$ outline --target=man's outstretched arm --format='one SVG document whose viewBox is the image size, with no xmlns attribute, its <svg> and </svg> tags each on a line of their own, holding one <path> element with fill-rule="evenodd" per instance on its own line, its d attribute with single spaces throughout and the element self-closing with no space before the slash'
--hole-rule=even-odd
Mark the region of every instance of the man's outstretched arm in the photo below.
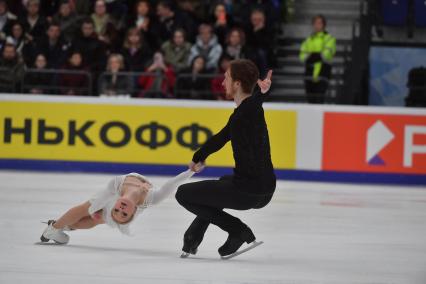
<svg viewBox="0 0 426 284">
<path fill-rule="evenodd" d="M 219 132 L 206 141 L 206 142 L 200 149 L 195 152 L 193 157 L 192 162 L 196 164 L 200 162 L 204 162 L 210 154 L 216 152 L 222 148 L 230 139 L 229 120 L 227 124 L 220 132 Z"/>
</svg>

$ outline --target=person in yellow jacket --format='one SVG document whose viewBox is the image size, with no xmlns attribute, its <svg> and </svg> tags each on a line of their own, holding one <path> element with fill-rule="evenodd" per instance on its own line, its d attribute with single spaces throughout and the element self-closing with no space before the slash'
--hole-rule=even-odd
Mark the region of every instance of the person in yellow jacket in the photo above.
<svg viewBox="0 0 426 284">
<path fill-rule="evenodd" d="M 302 43 L 299 57 L 302 62 L 305 63 L 305 89 L 307 97 L 309 103 L 324 103 L 325 96 L 331 76 L 331 63 L 336 51 L 336 39 L 325 30 L 326 26 L 326 21 L 325 17 L 321 15 L 317 15 L 312 19 L 313 33 Z"/>
</svg>

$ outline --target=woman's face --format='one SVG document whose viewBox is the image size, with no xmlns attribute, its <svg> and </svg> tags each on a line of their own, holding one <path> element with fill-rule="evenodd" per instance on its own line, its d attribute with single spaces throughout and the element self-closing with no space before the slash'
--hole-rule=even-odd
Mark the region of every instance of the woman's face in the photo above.
<svg viewBox="0 0 426 284">
<path fill-rule="evenodd" d="M 236 46 L 240 45 L 241 41 L 240 33 L 237 31 L 233 31 L 230 36 L 229 41 L 231 46 Z"/>
<path fill-rule="evenodd" d="M 218 19 L 222 18 L 226 16 L 226 10 L 224 5 L 220 4 L 215 7 L 215 11 L 214 13 L 216 18 Z"/>
<path fill-rule="evenodd" d="M 125 223 L 129 221 L 132 217 L 136 210 L 136 206 L 131 200 L 121 197 L 116 202 L 114 208 L 113 208 L 111 213 L 114 220 L 119 223 Z"/>
<path fill-rule="evenodd" d="M 129 34 L 128 39 L 131 44 L 138 44 L 140 41 L 140 36 L 138 32 L 134 31 Z"/>
<path fill-rule="evenodd" d="M 220 63 L 221 69 L 224 70 L 228 70 L 228 69 L 230 66 L 230 61 L 227 59 L 222 59 Z"/>
<path fill-rule="evenodd" d="M 69 4 L 70 3 L 63 3 L 60 7 L 59 12 L 62 17 L 68 17 L 71 13 L 71 8 Z"/>
<path fill-rule="evenodd" d="M 121 63 L 119 59 L 115 56 L 114 56 L 110 58 L 110 66 L 111 72 L 119 72 L 121 68 Z"/>
<path fill-rule="evenodd" d="M 35 62 L 35 66 L 37 69 L 41 69 L 45 68 L 47 64 L 47 60 L 46 60 L 45 56 L 44 56 L 40 54 L 40 55 L 37 56 Z"/>
<path fill-rule="evenodd" d="M 14 25 L 12 29 L 12 34 L 14 38 L 20 38 L 23 34 L 23 30 L 21 26 L 22 25 L 16 24 L 18 25 Z"/>
<path fill-rule="evenodd" d="M 174 34 L 173 40 L 174 44 L 178 45 L 179 46 L 183 44 L 184 42 L 184 36 L 182 32 L 180 31 L 176 31 Z"/>
<path fill-rule="evenodd" d="M 149 7 L 147 3 L 145 2 L 140 2 L 137 6 L 137 14 L 140 16 L 148 16 L 149 11 Z"/>
<path fill-rule="evenodd" d="M 193 69 L 196 71 L 200 71 L 204 69 L 205 62 L 203 58 L 200 57 L 198 58 L 194 61 Z"/>
<path fill-rule="evenodd" d="M 75 53 L 71 56 L 70 61 L 70 62 L 72 66 L 77 66 L 75 67 L 81 66 L 82 62 L 82 58 L 81 54 L 77 53 Z"/>
</svg>

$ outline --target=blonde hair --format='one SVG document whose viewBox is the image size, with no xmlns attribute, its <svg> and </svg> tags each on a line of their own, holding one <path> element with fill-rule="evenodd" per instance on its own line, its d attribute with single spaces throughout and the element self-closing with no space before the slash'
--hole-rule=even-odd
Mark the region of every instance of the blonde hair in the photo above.
<svg viewBox="0 0 426 284">
<path fill-rule="evenodd" d="M 124 59 L 122 55 L 120 54 L 111 54 L 108 58 L 107 67 L 107 71 L 111 71 L 111 61 L 114 57 L 115 58 L 119 61 L 120 66 L 120 70 L 124 69 L 125 65 L 124 67 Z"/>
</svg>

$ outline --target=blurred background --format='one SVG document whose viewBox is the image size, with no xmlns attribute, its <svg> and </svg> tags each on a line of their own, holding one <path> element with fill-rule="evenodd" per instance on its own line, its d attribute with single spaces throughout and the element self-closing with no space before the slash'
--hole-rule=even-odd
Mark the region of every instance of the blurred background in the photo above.
<svg viewBox="0 0 426 284">
<path fill-rule="evenodd" d="M 269 68 L 274 69 L 274 83 L 270 101 L 324 104 L 378 105 L 401 106 L 425 106 L 426 58 L 426 2 L 422 0 L 228 0 L 219 1 L 169 0 L 164 1 L 146 0 L 135 1 L 127 0 L 0 0 L 0 92 L 76 96 L 124 96 L 140 98 L 191 99 L 200 100 L 225 100 L 221 84 L 224 72 L 232 59 L 247 58 L 255 61 L 263 76 Z"/>
</svg>

